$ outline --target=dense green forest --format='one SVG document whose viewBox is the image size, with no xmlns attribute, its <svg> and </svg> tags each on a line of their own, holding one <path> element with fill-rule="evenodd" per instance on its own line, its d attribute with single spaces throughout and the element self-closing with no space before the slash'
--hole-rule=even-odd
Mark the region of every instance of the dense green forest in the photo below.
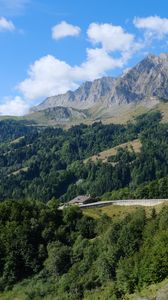
<svg viewBox="0 0 168 300">
<path fill-rule="evenodd" d="M 103 125 L 100 121 L 89 126 L 81 124 L 66 130 L 59 128 L 43 128 L 24 121 L 6 120 L 0 122 L 0 299 L 18 299 L 26 300 L 35 299 L 60 300 L 96 299 L 111 300 L 124 299 L 129 294 L 153 283 L 160 282 L 168 276 L 168 252 L 167 248 L 168 238 L 167 224 L 168 220 L 168 209 L 165 205 L 159 213 L 152 209 L 148 215 L 144 209 L 139 209 L 123 218 L 110 218 L 106 215 L 101 215 L 96 219 L 83 212 L 78 207 L 68 207 L 61 211 L 58 207 L 60 203 L 65 202 L 80 194 L 87 194 L 104 199 L 149 198 L 168 198 L 168 124 L 161 123 L 162 115 L 158 112 L 151 112 L 135 118 L 134 122 L 123 125 Z M 139 152 L 135 152 L 133 148 L 118 148 L 116 154 L 108 158 L 107 163 L 100 160 L 93 161 L 88 158 L 102 151 L 136 139 L 140 140 L 141 148 Z M 14 286 L 19 289 L 15 296 L 7 296 L 8 291 L 13 290 Z"/>
<path fill-rule="evenodd" d="M 105 193 L 119 190 L 127 188 L 132 196 L 133 192 L 141 198 L 146 197 L 154 197 L 159 194 L 162 197 L 168 197 L 167 189 L 155 191 L 152 187 L 150 193 L 136 193 L 138 187 L 154 180 L 158 180 L 164 177 L 164 185 L 167 181 L 166 177 L 168 173 L 168 125 L 160 123 L 161 115 L 159 112 L 153 112 L 137 117 L 134 123 L 129 123 L 126 125 L 104 125 L 100 123 L 95 123 L 89 126 L 85 125 L 81 125 L 75 126 L 66 131 L 60 128 L 40 128 L 17 121 L 0 121 L 0 197 L 1 201 L 7 199 L 24 199 L 41 200 L 46 202 L 54 197 L 62 201 L 66 201 L 79 194 L 89 194 L 100 197 Z M 140 139 L 142 145 L 140 153 L 136 153 L 127 149 L 119 149 L 117 153 L 114 157 L 109 158 L 107 163 L 89 161 L 85 164 L 84 160 L 101 151 L 128 141 L 134 140 L 136 138 Z M 115 192 L 116 198 L 120 197 Z"/>
<path fill-rule="evenodd" d="M 0 288 L 2 295 L 2 299 L 20 299 L 24 300 L 37 299 L 69 300 L 86 299 L 96 299 L 111 300 L 124 299 L 125 295 L 140 289 L 149 284 L 162 281 L 168 275 L 168 233 L 167 229 L 168 215 L 168 206 L 164 206 L 158 214 L 153 208 L 147 217 L 144 209 L 140 208 L 133 213 L 128 215 L 123 219 L 111 219 L 105 215 L 96 220 L 83 214 L 79 207 L 69 207 L 61 211 L 57 209 L 57 200 L 51 200 L 47 204 L 40 202 L 27 200 L 19 201 L 19 200 L 0 203 Z M 13 285 L 23 280 L 15 297 L 7 297 L 7 291 L 11 289 Z M 93 298 L 94 292 L 103 290 L 104 294 L 103 298 Z"/>
</svg>

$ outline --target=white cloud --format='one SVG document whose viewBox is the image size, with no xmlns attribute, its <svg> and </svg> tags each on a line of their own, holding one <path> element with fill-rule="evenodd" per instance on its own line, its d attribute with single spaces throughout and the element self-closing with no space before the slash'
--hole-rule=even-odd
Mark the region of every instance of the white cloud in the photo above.
<svg viewBox="0 0 168 300">
<path fill-rule="evenodd" d="M 15 27 L 13 23 L 12 22 L 12 21 L 5 19 L 7 18 L 1 17 L 0 18 L 0 31 L 14 31 L 15 29 Z"/>
<path fill-rule="evenodd" d="M 62 22 L 56 25 L 52 28 L 52 38 L 56 40 L 70 36 L 77 36 L 79 35 L 81 31 L 80 27 L 76 26 L 75 26 L 64 21 L 62 21 Z"/>
<path fill-rule="evenodd" d="M 154 37 L 160 39 L 164 38 L 168 33 L 168 18 L 162 18 L 158 16 L 149 16 L 151 17 L 142 18 L 136 17 L 133 22 L 135 26 L 139 29 L 144 29 L 147 38 L 151 38 Z"/>
<path fill-rule="evenodd" d="M 93 23 L 89 25 L 87 32 L 88 39 L 91 43 L 91 47 L 86 49 L 86 57 L 85 61 L 78 65 L 71 65 L 64 61 L 60 60 L 52 55 L 47 55 L 35 61 L 28 69 L 27 78 L 19 83 L 16 88 L 22 95 L 22 99 L 19 95 L 14 98 L 5 98 L 3 102 L 0 106 L 0 114 L 17 115 L 22 115 L 28 111 L 28 109 L 33 102 L 37 103 L 41 98 L 64 93 L 69 90 L 73 90 L 77 88 L 83 80 L 93 80 L 102 76 L 107 75 L 109 71 L 119 68 L 128 67 L 127 63 L 135 53 L 142 49 L 149 51 L 149 46 L 152 47 L 153 38 L 163 39 L 168 33 L 168 19 L 162 19 L 156 16 L 155 17 L 141 18 L 135 18 L 133 22 L 136 27 L 145 31 L 145 39 L 143 34 L 143 40 L 139 40 L 132 34 L 127 32 L 120 26 L 116 26 L 107 23 L 103 24 Z M 52 32 L 53 39 L 57 39 L 69 36 L 77 36 L 80 32 L 80 28 L 64 22 L 63 22 L 53 27 Z M 14 30 L 14 25 L 5 19 L 7 21 L 6 30 Z"/>
<path fill-rule="evenodd" d="M 77 88 L 82 81 L 87 80 L 93 80 L 106 74 L 106 72 L 115 68 L 124 66 L 128 59 L 128 55 L 124 55 L 117 59 L 116 59 L 111 56 L 103 49 L 95 48 L 97 49 L 87 49 L 87 58 L 85 62 L 78 66 L 72 66 L 63 61 L 58 60 L 58 59 L 51 55 L 44 56 L 31 65 L 28 72 L 28 78 L 21 82 L 17 87 L 17 88 L 24 96 L 27 99 L 33 100 L 42 97 L 46 97 L 50 96 L 64 93 L 69 90 L 73 90 Z"/>
<path fill-rule="evenodd" d="M 126 32 L 119 26 L 114 26 L 111 24 L 98 24 L 94 23 L 89 26 L 87 33 L 92 44 L 100 44 L 100 48 L 90 48 L 86 49 L 86 60 L 82 63 L 80 65 L 72 66 L 64 61 L 62 61 L 51 55 L 45 56 L 34 62 L 29 68 L 28 73 L 28 77 L 18 84 L 17 88 L 23 95 L 27 99 L 31 99 L 31 100 L 43 97 L 64 93 L 68 90 L 73 90 L 78 87 L 81 82 L 85 80 L 93 80 L 102 76 L 107 72 L 116 68 L 121 68 L 125 65 L 135 52 L 139 50 L 142 45 L 136 42 L 133 35 Z M 113 52 L 118 52 L 117 58 L 113 56 Z"/>
<path fill-rule="evenodd" d="M 26 98 L 31 99 L 35 99 L 41 97 L 48 96 L 56 94 L 64 93 L 69 89 L 73 89 L 77 87 L 77 86 L 73 81 L 71 73 L 72 73 L 72 67 L 65 62 L 59 60 L 53 56 L 47 55 L 34 62 L 34 64 L 29 67 L 28 78 L 23 81 L 18 85 L 18 89 L 23 93 Z"/>
<path fill-rule="evenodd" d="M 73 75 L 74 79 L 83 81 L 84 80 L 93 80 L 106 74 L 107 71 L 117 68 L 121 68 L 124 64 L 124 60 L 122 56 L 119 58 L 114 58 L 102 48 L 96 48 L 92 49 L 87 49 L 87 57 L 86 61 L 79 66 L 74 67 L 73 70 Z"/>
<path fill-rule="evenodd" d="M 29 106 L 28 105 L 20 96 L 17 96 L 13 98 L 14 99 L 6 97 L 4 100 L 4 103 L 0 104 L 0 114 L 3 115 L 11 115 L 20 116 L 26 114 L 28 111 Z"/>
<path fill-rule="evenodd" d="M 125 32 L 121 26 L 116 26 L 107 23 L 103 24 L 92 23 L 89 27 L 87 33 L 90 40 L 93 44 L 101 44 L 103 48 L 107 51 L 127 51 L 132 45 L 134 41 L 134 35 L 133 35 L 129 33 Z"/>
</svg>

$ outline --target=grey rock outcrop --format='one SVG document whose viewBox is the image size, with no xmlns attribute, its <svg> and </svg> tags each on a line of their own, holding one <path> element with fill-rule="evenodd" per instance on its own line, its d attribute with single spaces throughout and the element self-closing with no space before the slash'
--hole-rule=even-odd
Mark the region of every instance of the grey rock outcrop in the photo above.
<svg viewBox="0 0 168 300">
<path fill-rule="evenodd" d="M 112 103 L 114 102 L 119 104 L 124 103 L 137 102 L 142 100 L 149 99 L 155 97 L 159 98 L 168 99 L 168 54 L 162 54 L 159 56 L 149 55 L 142 61 L 133 68 L 128 71 L 124 76 L 118 78 L 115 83 L 115 86 L 113 86 L 112 91 L 108 99 L 108 103 Z"/>
<path fill-rule="evenodd" d="M 84 82 L 76 91 L 69 91 L 65 94 L 53 96 L 48 98 L 38 106 L 32 108 L 31 112 L 41 111 L 50 108 L 59 106 L 76 108 L 77 109 L 83 109 L 90 108 L 97 104 L 107 107 L 117 104 L 118 105 L 122 104 L 135 103 L 146 100 L 151 101 L 154 99 L 164 99 L 168 100 L 168 53 L 163 53 L 158 56 L 154 55 L 149 55 L 134 67 L 118 78 L 105 77 L 95 80 L 92 82 Z"/>
<path fill-rule="evenodd" d="M 68 91 L 67 93 L 47 98 L 44 102 L 37 106 L 32 108 L 32 112 L 38 111 L 46 109 L 50 107 L 62 106 L 67 107 L 72 107 L 80 109 L 89 108 L 96 104 L 97 102 L 102 103 L 104 102 L 107 97 L 108 96 L 109 96 L 113 85 L 115 81 L 116 80 L 110 77 L 103 77 L 103 78 L 92 81 L 94 82 L 90 82 L 88 81 L 83 83 L 78 89 L 73 92 L 74 91 Z"/>
</svg>

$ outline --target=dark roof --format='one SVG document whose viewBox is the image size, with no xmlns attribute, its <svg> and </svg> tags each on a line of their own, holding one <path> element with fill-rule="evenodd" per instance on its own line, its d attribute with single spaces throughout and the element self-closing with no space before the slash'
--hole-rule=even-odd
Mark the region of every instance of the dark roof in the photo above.
<svg viewBox="0 0 168 300">
<path fill-rule="evenodd" d="M 69 204 L 82 203 L 83 203 L 90 199 L 90 196 L 86 195 L 81 195 L 76 197 L 70 201 L 69 200 Z"/>
</svg>

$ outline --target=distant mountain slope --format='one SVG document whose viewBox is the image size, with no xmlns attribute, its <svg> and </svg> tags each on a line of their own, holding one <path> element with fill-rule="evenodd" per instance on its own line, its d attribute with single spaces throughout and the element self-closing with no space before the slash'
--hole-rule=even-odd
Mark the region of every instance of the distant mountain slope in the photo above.
<svg viewBox="0 0 168 300">
<path fill-rule="evenodd" d="M 149 55 L 137 65 L 118 78 L 105 77 L 95 80 L 92 82 L 84 82 L 76 91 L 69 91 L 65 94 L 54 96 L 48 98 L 38 106 L 32 108 L 30 112 L 35 112 L 59 106 L 76 108 L 77 109 L 86 109 L 94 107 L 96 105 L 100 105 L 106 107 L 123 104 L 134 103 L 145 100 L 159 102 L 159 99 L 168 99 L 168 53 L 164 53 L 159 56 Z"/>
<path fill-rule="evenodd" d="M 84 123 L 88 118 L 88 116 L 84 110 L 81 110 L 69 107 L 58 106 L 56 107 L 50 107 L 44 110 L 34 112 L 24 117 L 26 119 L 36 122 L 37 125 L 48 126 L 53 126 L 58 124 L 61 125 L 67 124 L 71 125 L 76 123 L 77 124 Z"/>
<path fill-rule="evenodd" d="M 68 128 L 75 125 L 83 123 L 86 124 L 90 124 L 101 121 L 104 124 L 112 124 L 110 123 L 119 124 L 125 124 L 129 121 L 134 121 L 135 117 L 140 115 L 149 111 L 160 111 L 163 117 L 161 122 L 168 123 L 168 101 L 162 101 L 158 103 L 152 100 L 150 101 L 143 101 L 139 103 L 122 104 L 120 105 L 115 104 L 110 107 L 103 107 L 103 105 L 96 105 L 89 109 L 85 109 L 81 110 L 73 108 L 67 107 L 58 107 L 50 108 L 32 113 L 23 117 L 0 116 L 0 120 L 18 120 L 27 121 L 34 126 L 58 126 Z"/>
<path fill-rule="evenodd" d="M 162 122 L 167 123 L 168 119 L 168 103 L 161 102 L 159 103 L 154 103 L 154 100 L 150 103 L 142 101 L 141 103 L 135 104 L 134 103 L 117 105 L 116 104 L 111 107 L 103 107 L 102 105 L 93 107 L 89 109 L 78 110 L 73 108 L 65 107 L 61 107 L 50 108 L 36 112 L 30 114 L 20 119 L 28 120 L 37 125 L 44 126 L 53 126 L 57 125 L 62 126 L 68 128 L 74 125 L 80 124 L 82 123 L 86 124 L 90 124 L 101 121 L 104 124 L 112 124 L 110 123 L 119 124 L 125 124 L 129 121 L 133 121 L 136 116 L 140 115 L 149 111 L 160 111 L 163 116 Z M 0 120 L 6 118 L 0 117 Z M 59 109 L 61 108 L 64 112 L 64 113 Z"/>
</svg>

